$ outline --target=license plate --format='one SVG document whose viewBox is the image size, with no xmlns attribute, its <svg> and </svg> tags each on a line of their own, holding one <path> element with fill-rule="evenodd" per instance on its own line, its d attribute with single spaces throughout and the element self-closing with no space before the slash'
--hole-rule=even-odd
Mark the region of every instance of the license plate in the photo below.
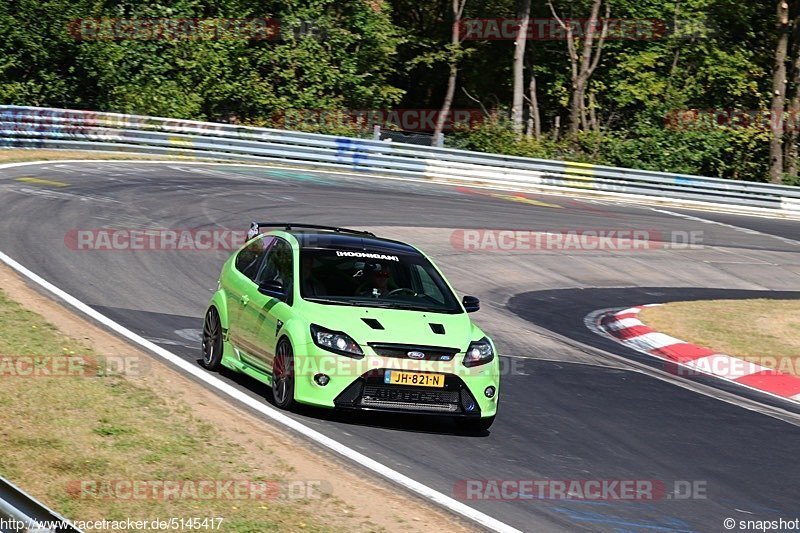
<svg viewBox="0 0 800 533">
<path fill-rule="evenodd" d="M 445 375 L 443 374 L 433 374 L 409 372 L 386 370 L 384 380 L 385 384 L 422 386 L 426 387 L 443 388 Z"/>
</svg>

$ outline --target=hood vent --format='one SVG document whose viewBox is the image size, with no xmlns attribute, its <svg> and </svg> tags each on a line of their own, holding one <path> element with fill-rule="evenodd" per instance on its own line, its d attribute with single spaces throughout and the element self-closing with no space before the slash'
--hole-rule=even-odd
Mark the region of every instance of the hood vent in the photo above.
<svg viewBox="0 0 800 533">
<path fill-rule="evenodd" d="M 445 334 L 445 329 L 443 325 L 441 324 L 429 323 L 430 327 L 434 334 L 441 334 L 441 335 Z"/>
<path fill-rule="evenodd" d="M 362 321 L 366 323 L 369 327 L 375 330 L 384 330 L 384 328 L 382 324 L 376 319 L 370 318 L 362 318 Z"/>
</svg>

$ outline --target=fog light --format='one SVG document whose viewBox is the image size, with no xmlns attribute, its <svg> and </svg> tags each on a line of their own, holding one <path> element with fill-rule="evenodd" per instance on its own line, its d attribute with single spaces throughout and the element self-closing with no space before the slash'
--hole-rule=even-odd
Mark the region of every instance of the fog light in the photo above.
<svg viewBox="0 0 800 533">
<path fill-rule="evenodd" d="M 326 386 L 329 383 L 330 377 L 324 374 L 316 374 L 313 379 L 318 385 L 322 386 Z"/>
<path fill-rule="evenodd" d="M 485 396 L 488 398 L 493 398 L 495 394 L 496 390 L 494 386 L 488 386 L 484 391 Z"/>
</svg>

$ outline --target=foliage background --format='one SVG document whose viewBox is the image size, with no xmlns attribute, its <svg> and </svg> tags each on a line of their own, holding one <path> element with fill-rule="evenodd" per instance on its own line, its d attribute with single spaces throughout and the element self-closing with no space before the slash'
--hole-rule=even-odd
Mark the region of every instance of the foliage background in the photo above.
<svg viewBox="0 0 800 533">
<path fill-rule="evenodd" d="M 277 119 L 290 109 L 434 109 L 440 107 L 446 86 L 452 13 L 450 0 L 183 0 L 151 2 L 143 0 L 18 0 L 0 3 L 0 102 L 7 104 L 52 106 L 264 125 L 281 125 Z M 670 128 L 668 119 L 675 110 L 756 110 L 769 108 L 775 30 L 773 2 L 761 0 L 610 0 L 613 18 L 661 19 L 671 31 L 657 39 L 608 41 L 590 86 L 600 127 L 574 137 L 554 136 L 555 118 L 566 124 L 569 93 L 569 62 L 564 41 L 528 41 L 527 72 L 536 74 L 544 134 L 539 140 L 515 137 L 506 119 L 510 105 L 513 41 L 464 41 L 454 108 L 485 108 L 486 121 L 471 130 L 448 133 L 447 144 L 468 149 L 759 181 L 767 180 L 769 130 L 759 126 Z M 204 17 L 217 18 L 275 18 L 287 29 L 312 20 L 318 35 L 303 35 L 284 30 L 276 40 L 77 40 L 68 28 L 76 18 L 118 18 Z M 514 0 L 467 0 L 465 18 L 516 17 Z M 590 0 L 554 0 L 562 17 L 586 18 Z M 305 129 L 357 135 L 356 128 L 321 123 L 305 125 Z M 532 17 L 552 17 L 546 1 L 532 0 Z"/>
</svg>

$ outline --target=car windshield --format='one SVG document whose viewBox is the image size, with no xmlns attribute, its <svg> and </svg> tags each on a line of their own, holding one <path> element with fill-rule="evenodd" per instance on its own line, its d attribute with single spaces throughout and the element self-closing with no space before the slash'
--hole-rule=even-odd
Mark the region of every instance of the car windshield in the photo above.
<svg viewBox="0 0 800 533">
<path fill-rule="evenodd" d="M 300 264 L 301 294 L 304 299 L 318 303 L 415 310 L 446 313 L 458 313 L 462 311 L 455 297 L 436 269 L 424 256 L 417 254 L 397 254 L 393 252 L 337 250 L 333 249 L 308 249 L 301 251 Z"/>
</svg>

